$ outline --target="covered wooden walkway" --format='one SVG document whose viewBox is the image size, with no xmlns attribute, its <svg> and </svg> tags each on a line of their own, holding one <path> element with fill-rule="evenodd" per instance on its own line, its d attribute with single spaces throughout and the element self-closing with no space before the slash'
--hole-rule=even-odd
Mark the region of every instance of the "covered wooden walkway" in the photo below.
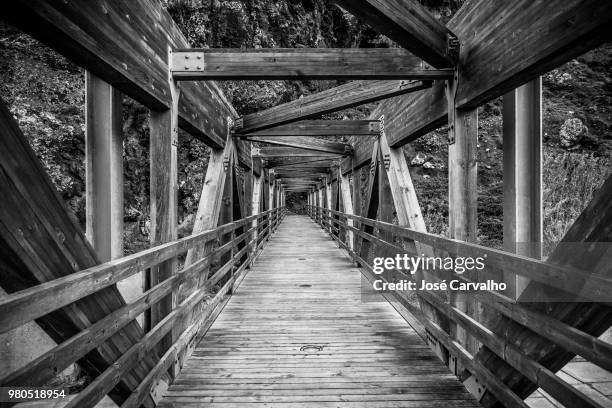
<svg viewBox="0 0 612 408">
<path fill-rule="evenodd" d="M 202 339 L 159 405 L 165 407 L 232 407 L 265 406 L 292 407 L 328 406 L 333 407 L 473 407 L 479 406 L 458 380 L 387 301 L 381 298 L 381 302 L 361 302 L 361 273 L 325 231 L 306 216 L 287 216 L 210 329 Z"/>
</svg>

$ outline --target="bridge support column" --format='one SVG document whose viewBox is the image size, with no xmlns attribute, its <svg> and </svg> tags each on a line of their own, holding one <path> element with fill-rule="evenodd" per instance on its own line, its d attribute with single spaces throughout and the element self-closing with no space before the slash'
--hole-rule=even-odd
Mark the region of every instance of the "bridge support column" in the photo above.
<svg viewBox="0 0 612 408">
<path fill-rule="evenodd" d="M 86 235 L 102 263 L 123 256 L 123 142 L 122 127 L 122 95 L 110 85 L 87 71 L 86 76 L 86 134 L 85 138 L 86 196 Z M 116 284 L 128 303 L 142 293 L 143 280 L 141 274 L 137 274 Z"/>
<path fill-rule="evenodd" d="M 542 227 L 542 116 L 542 83 L 540 77 L 504 95 L 503 101 L 503 176 L 504 198 L 503 240 L 504 250 L 540 259 L 541 255 Z M 508 285 L 507 296 L 518 298 L 529 282 L 529 279 L 507 272 L 502 278 Z"/>
<path fill-rule="evenodd" d="M 449 221 L 449 232 L 451 238 L 470 242 L 476 242 L 477 220 L 477 153 L 478 131 L 478 118 L 477 109 L 459 110 L 454 105 L 456 89 L 456 81 L 449 81 L 447 85 L 447 92 L 449 107 Z M 479 314 L 477 302 L 462 294 L 454 294 L 451 298 L 453 304 L 473 317 Z M 476 353 L 478 346 L 477 341 L 458 325 L 453 325 L 456 329 L 455 338 L 471 353 Z"/>
<path fill-rule="evenodd" d="M 317 204 L 319 208 L 318 217 L 319 215 L 319 223 L 322 229 L 323 227 L 323 209 L 325 206 L 323 199 L 323 187 L 325 184 L 325 179 L 323 179 L 323 180 L 319 186 L 319 188 L 318 199 Z"/>
<path fill-rule="evenodd" d="M 355 169 L 355 171 L 351 173 L 353 182 L 352 200 L 353 204 L 353 211 L 356 216 L 361 216 L 361 185 L 363 180 L 362 177 L 362 169 Z M 358 249 L 358 244 L 359 236 L 356 234 L 354 234 L 353 241 L 353 248 L 357 253 Z"/>
<path fill-rule="evenodd" d="M 349 175 L 342 175 L 341 167 L 338 170 L 338 179 L 340 183 L 341 196 L 344 213 L 350 215 L 354 215 L 352 198 L 351 196 Z M 350 230 L 346 230 L 346 242 L 350 250 L 354 250 L 354 233 Z M 348 218 L 347 221 L 347 226 L 353 227 L 354 223 L 352 219 Z"/>
<path fill-rule="evenodd" d="M 264 177 L 263 174 L 259 176 L 253 173 L 253 181 L 252 202 L 251 209 L 252 215 L 256 215 L 260 213 L 261 202 L 262 186 Z M 252 227 L 256 229 L 253 232 L 253 238 L 254 242 L 253 247 L 251 251 L 254 255 L 257 249 L 257 244 L 258 229 L 256 228 L 258 225 L 258 221 L 256 218 L 252 223 Z"/>
<path fill-rule="evenodd" d="M 178 215 L 177 209 L 178 189 L 177 149 L 178 145 L 178 107 L 180 91 L 176 83 L 170 79 L 170 87 L 172 95 L 172 106 L 170 110 L 164 111 L 151 111 L 150 118 L 150 175 L 151 245 L 155 246 L 177 239 Z M 151 307 L 147 327 L 152 328 L 171 312 L 177 296 L 174 292 Z M 172 258 L 150 269 L 150 274 L 147 289 L 160 283 L 172 276 L 176 272 L 177 264 L 176 258 Z M 157 347 L 160 355 L 164 353 L 173 343 L 173 335 L 169 334 L 162 339 Z"/>
<path fill-rule="evenodd" d="M 269 173 L 269 187 L 268 192 L 269 196 L 268 197 L 269 208 L 267 209 L 271 209 L 275 208 L 274 193 L 275 187 L 274 174 L 274 170 L 270 168 Z"/>
</svg>

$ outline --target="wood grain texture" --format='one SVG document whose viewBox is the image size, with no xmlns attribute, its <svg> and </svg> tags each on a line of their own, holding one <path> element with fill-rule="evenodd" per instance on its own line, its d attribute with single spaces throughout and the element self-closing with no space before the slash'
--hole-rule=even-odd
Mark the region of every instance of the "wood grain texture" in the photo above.
<svg viewBox="0 0 612 408">
<path fill-rule="evenodd" d="M 178 222 L 178 128 L 177 124 L 178 114 L 178 104 L 175 98 L 171 111 L 151 111 L 150 120 L 150 190 L 151 230 L 150 237 L 152 246 L 174 241 L 177 239 Z M 171 258 L 149 269 L 148 289 L 162 282 L 172 276 L 177 271 L 177 258 Z M 171 312 L 173 299 L 171 294 L 155 304 L 145 316 L 145 326 L 149 328 L 153 327 Z M 168 335 L 159 345 L 159 355 L 163 355 L 172 343 L 172 335 Z"/>
<path fill-rule="evenodd" d="M 318 226 L 303 216 L 287 216 L 220 315 L 198 345 L 176 380 L 169 388 L 159 406 L 164 407 L 203 406 L 222 407 L 278 406 L 403 407 L 478 407 L 476 403 L 458 381 L 436 357 L 418 335 L 384 299 L 379 302 L 361 302 L 361 274 Z M 322 350 L 299 350 L 308 345 L 322 346 Z"/>
<path fill-rule="evenodd" d="M 275 127 L 248 133 L 241 133 L 241 135 L 248 136 L 263 136 L 267 137 L 274 136 L 366 136 L 377 135 L 380 131 L 379 125 L 378 121 L 372 120 L 306 120 L 283 125 L 275 126 Z"/>
<path fill-rule="evenodd" d="M 254 49 L 176 49 L 173 57 L 176 62 L 172 68 L 173 77 L 177 80 L 208 80 L 213 79 L 236 80 L 325 79 L 395 79 L 430 80 L 447 78 L 453 73 L 447 69 L 433 69 L 421 60 L 405 50 L 397 48 L 371 48 L 367 49 L 349 48 L 286 48 Z M 203 63 L 199 70 L 181 63 L 184 54 L 203 53 Z"/>
<path fill-rule="evenodd" d="M 171 104 L 170 90 L 168 84 L 168 49 L 189 46 L 187 41 L 160 2 L 141 0 L 98 2 L 83 0 L 64 2 L 38 0 L 15 2 L 10 9 L 2 10 L 4 19 L 67 57 L 80 66 L 90 71 L 127 95 L 151 109 L 160 110 L 170 109 Z M 238 117 L 215 83 L 204 83 L 184 84 L 179 108 L 182 128 L 212 147 L 223 148 L 227 116 Z"/>
<path fill-rule="evenodd" d="M 457 35 L 461 43 L 458 92 L 456 101 L 459 108 L 474 108 L 506 93 L 610 39 L 609 23 L 612 18 L 612 11 L 607 0 L 521 0 L 509 2 L 504 0 L 471 0 L 466 2 L 446 26 Z M 444 84 L 440 80 L 432 88 L 412 95 L 405 95 L 383 101 L 370 117 L 375 119 L 384 113 L 386 119 L 386 130 L 391 147 L 399 147 L 445 124 L 447 112 Z M 357 144 L 367 145 L 362 149 L 356 146 L 355 168 L 368 162 L 372 144 L 371 140 L 360 140 Z"/>
<path fill-rule="evenodd" d="M 350 145 L 346 143 L 336 142 L 304 136 L 300 137 L 274 136 L 267 137 L 263 136 L 254 136 L 246 138 L 248 141 L 255 142 L 264 143 L 264 145 L 273 145 L 291 147 L 316 151 L 339 154 L 339 155 L 350 153 L 352 149 Z"/>
<path fill-rule="evenodd" d="M 439 68 L 454 66 L 456 62 L 456 55 L 449 51 L 447 36 L 455 37 L 450 30 L 432 16 L 427 9 L 414 0 L 333 0 L 339 5 L 353 14 L 380 33 L 385 35 L 403 47 L 432 65 Z"/>
<path fill-rule="evenodd" d="M 343 155 L 337 154 L 290 147 L 262 147 L 253 149 L 252 157 L 269 158 L 283 158 L 287 157 L 292 158 L 306 158 L 310 157 L 315 158 L 327 158 L 329 159 L 338 158 Z"/>
<path fill-rule="evenodd" d="M 3 198 L 0 205 L 0 264 L 3 272 L 0 276 L 0 284 L 6 292 L 12 293 L 100 264 L 94 250 L 79 227 L 67 212 L 63 201 L 4 103 L 0 100 L 0 191 Z M 114 285 L 69 306 L 49 314 L 36 321 L 54 341 L 60 343 L 126 304 Z M 78 362 L 90 376 L 95 377 L 107 366 L 115 361 L 144 334 L 137 322 L 132 322 L 94 351 Z M 140 361 L 138 365 L 108 396 L 120 403 L 146 374 L 149 368 L 153 366 L 152 355 Z"/>
<path fill-rule="evenodd" d="M 548 261 L 557 265 L 570 266 L 578 266 L 609 278 L 610 252 L 606 253 L 603 246 L 591 246 L 585 245 L 582 253 L 564 248 L 564 243 L 612 242 L 612 203 L 610 199 L 612 192 L 612 175 L 595 194 L 592 200 L 566 234 L 561 243 L 549 257 Z M 561 303 L 540 302 L 523 304 L 532 312 L 539 312 L 595 337 L 599 336 L 612 325 L 612 311 L 610 306 L 604 304 L 575 302 Z M 520 347 L 526 354 L 537 356 L 537 360 L 553 372 L 559 370 L 573 358 L 574 354 L 550 341 L 545 337 L 508 320 L 501 315 L 491 327 L 495 333 L 510 332 L 509 340 Z M 501 360 L 492 355 L 491 350 L 481 349 L 477 356 L 478 360 L 488 367 L 521 396 L 528 396 L 536 387 L 531 381 L 504 363 L 497 365 Z M 543 298 L 553 295 L 559 296 L 559 291 L 537 282 L 530 282 L 519 300 Z M 495 400 L 488 395 L 484 402 L 488 406 L 494 406 Z M 580 293 L 582 285 L 576 284 L 573 289 Z M 605 351 L 601 351 L 602 358 L 609 358 Z"/>
<path fill-rule="evenodd" d="M 240 132 L 246 133 L 315 117 L 372 102 L 429 88 L 433 85 L 431 81 L 410 81 L 366 80 L 364 81 L 355 81 L 313 94 L 258 112 L 243 116 Z"/>
</svg>

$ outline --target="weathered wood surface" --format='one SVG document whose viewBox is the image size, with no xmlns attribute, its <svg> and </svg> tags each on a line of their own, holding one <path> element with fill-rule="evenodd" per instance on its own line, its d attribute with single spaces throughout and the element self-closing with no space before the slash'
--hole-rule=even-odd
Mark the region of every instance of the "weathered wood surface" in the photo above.
<svg viewBox="0 0 612 408">
<path fill-rule="evenodd" d="M 457 57 L 456 53 L 449 49 L 449 38 L 457 38 L 453 33 L 436 19 L 417 0 L 333 0 L 339 5 L 353 14 L 380 33 L 385 35 L 416 55 L 436 67 L 449 67 L 455 65 Z"/>
<path fill-rule="evenodd" d="M 278 136 L 269 137 L 259 136 L 247 137 L 247 141 L 264 143 L 270 145 L 274 145 L 299 148 L 304 149 L 339 154 L 341 155 L 352 152 L 352 147 L 347 143 L 336 142 L 305 136 L 298 137 Z"/>
<path fill-rule="evenodd" d="M 378 121 L 372 120 L 305 120 L 285 125 L 280 125 L 275 127 L 257 131 L 246 134 L 242 133 L 246 136 L 366 136 L 377 135 L 380 131 L 380 127 Z"/>
<path fill-rule="evenodd" d="M 237 80 L 326 79 L 402 79 L 425 80 L 444 79 L 452 75 L 452 70 L 444 69 L 433 69 L 411 53 L 399 48 L 371 48 L 367 49 L 349 48 L 313 48 L 227 49 L 213 48 L 215 49 L 177 49 L 172 55 L 172 75 L 177 80 L 208 80 L 212 79 Z M 193 60 L 194 55 L 202 59 L 204 63 L 192 65 L 184 62 Z"/>
<path fill-rule="evenodd" d="M 177 104 L 175 98 L 175 102 L 171 110 L 161 111 L 152 111 L 150 117 L 150 183 L 151 247 L 176 240 L 178 227 L 178 147 Z M 172 258 L 150 268 L 147 290 L 172 276 L 177 271 L 177 258 Z M 146 313 L 145 326 L 147 330 L 159 323 L 172 309 L 172 296 L 167 296 L 155 305 Z M 159 346 L 159 355 L 163 355 L 168 347 L 172 344 L 172 336 L 170 335 L 163 339 Z"/>
<path fill-rule="evenodd" d="M 246 133 L 297 121 L 307 119 L 353 107 L 429 88 L 432 86 L 432 81 L 411 81 L 399 80 L 395 81 L 383 80 L 367 80 L 363 81 L 355 81 L 313 94 L 258 112 L 241 117 L 242 121 L 240 132 Z"/>
<path fill-rule="evenodd" d="M 316 170 L 311 170 L 307 168 L 302 169 L 298 167 L 297 169 L 293 168 L 285 168 L 281 167 L 279 168 L 275 168 L 275 173 L 277 177 L 283 177 L 287 176 L 292 177 L 304 176 L 321 178 L 322 177 L 328 177 L 330 173 L 326 172 L 320 172 Z"/>
<path fill-rule="evenodd" d="M 611 257 L 606 245 L 584 245 L 583 253 L 579 253 L 575 244 L 573 250 L 567 250 L 563 243 L 604 243 L 612 241 L 612 202 L 610 198 L 612 191 L 612 176 L 609 176 L 602 187 L 596 192 L 593 199 L 580 215 L 564 237 L 561 243 L 548 258 L 549 262 L 559 265 L 581 267 L 609 278 Z M 524 304 L 530 311 L 539 312 L 596 337 L 600 335 L 612 325 L 612 309 L 607 305 L 595 303 L 585 303 L 575 302 L 559 303 L 542 302 Z M 555 373 L 573 358 L 574 354 L 559 346 L 533 331 L 523 327 L 500 316 L 492 327 L 494 333 L 509 333 L 508 340 L 519 347 L 529 356 L 533 356 L 543 365 Z M 528 396 L 536 387 L 532 382 L 497 358 L 487 349 L 481 349 L 477 356 L 478 360 L 488 367 L 521 396 Z M 541 298 L 545 299 L 552 294 L 559 296 L 559 291 L 537 282 L 530 282 L 520 299 L 525 300 Z M 486 406 L 493 406 L 495 401 L 488 397 L 485 401 Z M 575 284 L 574 289 L 579 292 L 581 286 Z"/>
<path fill-rule="evenodd" d="M 93 266 L 99 263 L 95 252 L 80 229 L 66 211 L 64 203 L 6 106 L 0 100 L 0 191 L 2 198 L 0 206 L 0 268 L 3 272 L 0 276 L 0 284 L 6 292 L 13 293 Z M 54 341 L 59 343 L 71 337 L 126 304 L 114 285 L 79 301 L 73 305 L 51 313 L 36 321 Z M 79 363 L 87 373 L 94 377 L 115 361 L 136 342 L 142 337 L 143 333 L 137 322 L 132 322 L 94 351 L 87 354 Z M 149 356 L 141 360 L 137 368 L 128 375 L 109 396 L 120 403 L 138 383 L 154 363 Z"/>
<path fill-rule="evenodd" d="M 168 82 L 168 48 L 186 47 L 190 45 L 161 3 L 142 0 L 99 2 L 85 0 L 59 1 L 38 0 L 32 1 L 20 0 L 3 9 L 2 18 L 28 33 L 70 59 L 78 65 L 90 71 L 127 95 L 151 109 L 158 110 L 170 109 L 171 95 Z M 226 118 L 238 116 L 215 83 L 209 81 L 204 83 L 183 84 L 179 109 L 182 128 L 212 147 L 222 148 L 225 140 Z"/>
<path fill-rule="evenodd" d="M 525 0 L 510 1 L 500 0 L 471 0 L 466 2 L 446 26 L 458 36 L 461 43 L 459 66 L 459 83 L 456 101 L 459 108 L 474 108 L 483 103 L 500 96 L 575 57 L 610 39 L 609 23 L 612 18 L 612 11 L 608 0 Z M 375 119 L 385 114 L 385 128 L 391 147 L 399 147 L 445 124 L 447 112 L 444 84 L 441 80 L 430 89 L 411 95 L 405 95 L 382 102 L 370 117 Z M 369 140 L 360 140 L 355 147 L 354 167 L 359 167 L 368 162 L 373 142 Z M 343 166 L 343 172 L 349 171 L 350 165 L 347 159 Z"/>
<path fill-rule="evenodd" d="M 459 382 L 437 358 L 419 336 L 383 298 L 380 302 L 361 302 L 361 274 L 332 242 L 327 234 L 305 217 L 288 215 L 218 318 L 204 337 L 161 402 L 159 407 L 246 407 L 253 406 L 296 407 L 324 406 L 335 407 L 475 407 L 479 406 Z M 323 347 L 321 351 L 299 350 L 307 345 Z"/>
<path fill-rule="evenodd" d="M 342 154 L 331 153 L 288 147 L 265 147 L 255 148 L 252 149 L 252 157 L 269 158 L 283 158 L 287 157 L 302 158 L 306 158 L 310 157 L 315 158 L 326 158 L 330 159 L 342 157 Z"/>
</svg>

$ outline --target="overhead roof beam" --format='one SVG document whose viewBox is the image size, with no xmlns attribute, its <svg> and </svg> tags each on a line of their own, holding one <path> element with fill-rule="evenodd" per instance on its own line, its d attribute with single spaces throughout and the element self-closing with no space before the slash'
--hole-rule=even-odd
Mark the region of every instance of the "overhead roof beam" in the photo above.
<svg viewBox="0 0 612 408">
<path fill-rule="evenodd" d="M 216 49 L 179 49 L 172 52 L 171 71 L 175 80 L 209 80 L 213 79 L 232 80 L 269 80 L 310 79 L 401 79 L 427 80 L 444 79 L 452 77 L 452 69 L 432 69 L 419 58 L 403 49 L 395 48 L 360 49 L 356 48 L 282 48 L 260 49 Z"/>
<path fill-rule="evenodd" d="M 240 131 L 239 135 L 245 137 L 263 136 L 267 137 L 272 136 L 377 136 L 380 132 L 380 122 L 377 120 L 306 120 L 248 133 L 244 133 Z"/>
<path fill-rule="evenodd" d="M 331 174 L 328 172 L 320 172 L 314 171 L 310 172 L 306 170 L 302 171 L 275 169 L 275 174 L 277 178 L 290 177 L 314 177 L 316 178 L 329 176 Z"/>
<path fill-rule="evenodd" d="M 319 152 L 310 150 L 287 147 L 259 147 L 261 148 L 252 147 L 252 157 L 271 158 L 281 158 L 288 157 L 286 158 L 303 157 L 321 157 L 329 159 L 341 158 L 341 155 L 331 153 Z"/>
<path fill-rule="evenodd" d="M 266 167 L 277 167 L 294 168 L 298 167 L 307 168 L 323 168 L 327 169 L 335 162 L 339 162 L 339 160 L 332 158 L 316 158 L 284 157 L 282 158 L 273 158 L 266 161 Z"/>
<path fill-rule="evenodd" d="M 435 18 L 421 5 L 415 0 L 332 0 L 337 4 L 371 26 L 380 33 L 385 35 L 403 47 L 421 58 L 436 68 L 450 67 L 456 65 L 458 54 L 458 45 L 457 36 Z"/>
<path fill-rule="evenodd" d="M 34 37 L 83 68 L 91 72 L 123 93 L 153 110 L 169 110 L 172 103 L 168 77 L 168 46 L 188 47 L 189 43 L 160 2 L 153 2 L 146 0 L 110 1 L 102 2 L 87 0 L 56 1 L 40 0 L 14 0 L 9 7 L 2 7 L 2 19 Z M 180 127 L 213 148 L 224 148 L 228 117 L 238 116 L 216 84 L 212 82 L 183 84 L 179 104 Z"/>
<path fill-rule="evenodd" d="M 238 130 L 243 133 L 248 133 L 263 129 L 335 112 L 345 109 L 429 88 L 432 86 L 432 82 L 398 80 L 394 81 L 384 80 L 376 80 L 374 81 L 355 81 L 285 103 L 266 110 L 244 116 L 237 123 L 242 127 Z"/>
<path fill-rule="evenodd" d="M 289 137 L 282 136 L 278 137 L 249 137 L 245 139 L 249 141 L 281 146 L 292 147 L 315 151 L 338 154 L 341 155 L 350 154 L 352 151 L 351 145 L 347 143 L 334 142 L 310 137 Z"/>
<path fill-rule="evenodd" d="M 461 68 L 458 73 L 458 87 L 455 99 L 457 108 L 473 108 L 492 100 L 603 43 L 611 38 L 609 27 L 612 17 L 612 10 L 609 0 L 551 0 L 547 1 L 517 0 L 513 1 L 495 0 L 473 0 L 466 3 L 449 21 L 448 26 L 461 40 Z M 385 131 L 391 147 L 399 147 L 418 138 L 447 123 L 447 100 L 443 83 L 436 83 L 432 88 L 421 92 L 381 102 L 370 117 L 377 118 L 385 114 Z M 367 139 L 356 142 L 353 161 L 347 160 L 343 163 L 343 171 L 369 163 L 373 141 Z M 521 35 L 512 35 L 520 31 Z"/>
</svg>

